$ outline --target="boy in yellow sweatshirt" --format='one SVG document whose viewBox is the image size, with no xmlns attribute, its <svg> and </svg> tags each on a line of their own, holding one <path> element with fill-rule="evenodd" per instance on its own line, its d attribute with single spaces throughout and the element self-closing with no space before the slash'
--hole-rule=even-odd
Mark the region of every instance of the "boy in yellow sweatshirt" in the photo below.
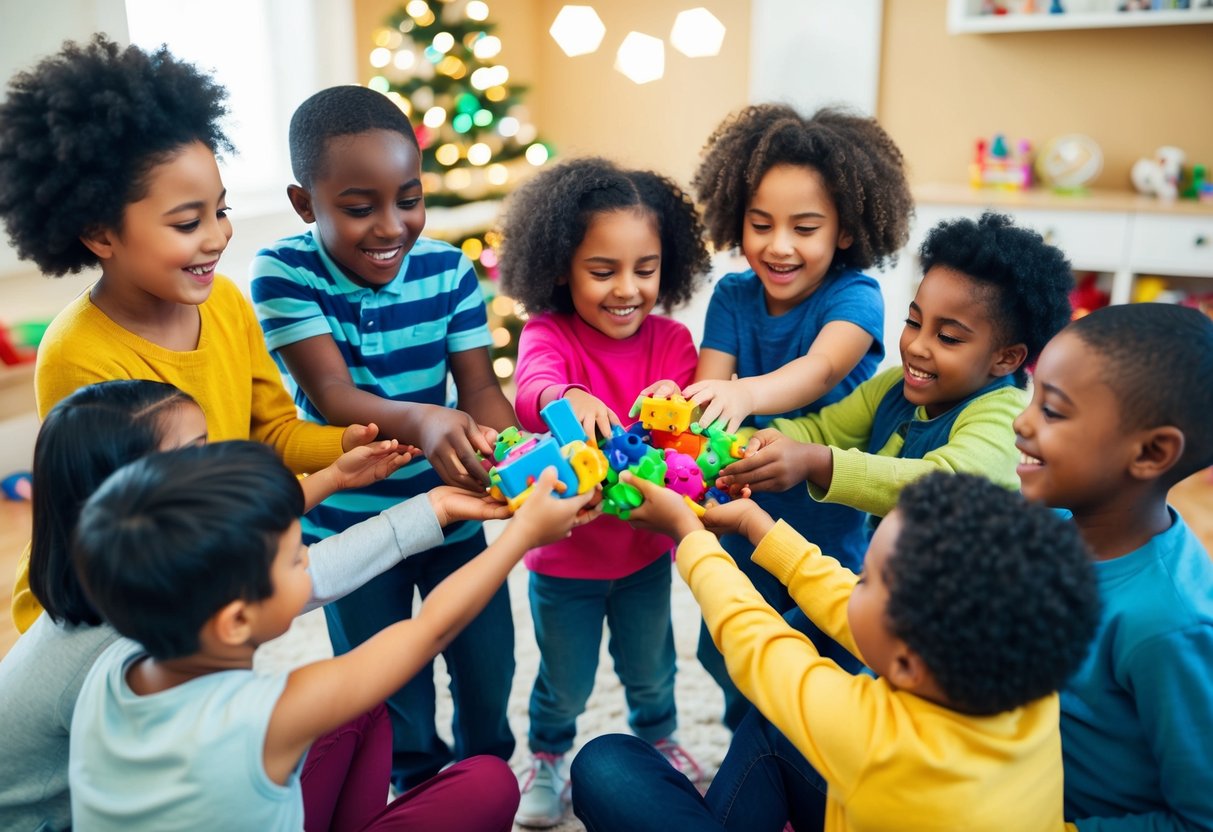
<svg viewBox="0 0 1213 832">
<path fill-rule="evenodd" d="M 1063 519 L 978 476 L 935 473 L 905 488 L 896 508 L 876 530 L 859 577 L 746 499 L 711 508 L 701 521 L 674 493 L 636 481 L 646 501 L 632 516 L 680 540 L 676 562 L 701 607 L 711 636 L 724 655 L 730 676 L 756 708 L 742 723 L 709 793 L 703 798 L 659 756 L 655 760 L 619 734 L 600 738 L 583 748 L 572 767 L 574 809 L 590 830 L 778 830 L 790 821 L 797 830 L 1062 830 L 1062 777 L 1057 690 L 1083 660 L 1100 614 L 1093 572 L 1082 540 Z M 814 623 L 878 674 L 853 676 L 825 657 L 762 599 L 711 533 L 742 532 L 757 546 L 752 559 L 778 578 Z"/>
</svg>

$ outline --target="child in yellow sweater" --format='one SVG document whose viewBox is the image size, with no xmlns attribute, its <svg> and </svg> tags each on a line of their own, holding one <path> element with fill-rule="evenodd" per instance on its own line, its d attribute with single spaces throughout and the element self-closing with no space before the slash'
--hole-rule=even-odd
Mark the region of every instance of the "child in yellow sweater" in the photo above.
<svg viewBox="0 0 1213 832">
<path fill-rule="evenodd" d="M 210 441 L 253 439 L 269 444 L 295 473 L 310 473 L 330 465 L 340 454 L 375 438 L 375 426 L 328 427 L 300 420 L 269 354 L 251 306 L 234 283 L 217 273 L 218 262 L 232 235 L 226 194 L 214 152 L 232 147 L 219 125 L 227 92 L 193 65 L 176 60 L 165 48 L 150 54 L 132 46 L 124 48 L 98 34 L 87 46 L 68 42 L 61 51 L 12 79 L 0 109 L 0 215 L 19 254 L 53 277 L 100 266 L 101 277 L 56 317 L 40 345 L 35 374 L 37 408 L 42 419 L 58 401 L 90 383 L 129 378 L 168 382 L 190 395 L 204 411 Z M 27 629 L 42 610 L 28 590 L 28 557 L 19 566 L 11 611 L 19 630 Z"/>
<path fill-rule="evenodd" d="M 1083 542 L 1063 519 L 978 476 L 934 473 L 907 487 L 872 539 L 859 577 L 746 499 L 711 508 L 701 522 L 677 495 L 633 479 L 646 501 L 632 516 L 680 540 L 676 563 L 697 599 L 734 682 L 756 708 L 743 722 L 705 798 L 660 757 L 615 734 L 587 744 L 572 765 L 574 809 L 591 830 L 781 830 L 789 820 L 797 830 L 1061 830 L 1063 785 L 1057 690 L 1082 661 L 1098 621 L 1099 607 L 1094 577 Z M 813 622 L 880 675 L 851 675 L 826 658 L 763 600 L 704 525 L 715 532 L 741 532 L 756 545 L 753 560 L 778 578 Z"/>
</svg>

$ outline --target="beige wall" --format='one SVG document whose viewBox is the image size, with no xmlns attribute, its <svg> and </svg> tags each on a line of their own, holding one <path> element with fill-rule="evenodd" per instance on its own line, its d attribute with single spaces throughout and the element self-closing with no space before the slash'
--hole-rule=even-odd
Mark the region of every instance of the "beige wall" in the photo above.
<svg viewBox="0 0 1213 832">
<path fill-rule="evenodd" d="M 1164 144 L 1174 144 L 1186 151 L 1190 162 L 1213 164 L 1213 24 L 1201 25 L 949 36 L 945 30 L 946 0 L 886 0 L 878 116 L 906 154 L 914 182 L 964 182 L 975 139 L 1001 131 L 1010 138 L 1028 137 L 1038 144 L 1062 133 L 1079 132 L 1091 136 L 1103 149 L 1105 165 L 1096 185 L 1114 188 L 1130 187 L 1128 172 L 1133 162 Z"/>
<path fill-rule="evenodd" d="M 747 104 L 750 2 L 741 0 L 698 0 L 694 5 L 681 0 L 613 0 L 593 4 L 608 29 L 601 48 L 591 55 L 568 59 L 546 32 L 563 4 L 563 0 L 489 0 L 490 19 L 496 22 L 503 45 L 501 61 L 510 68 L 512 80 L 531 86 L 525 98 L 541 136 L 551 142 L 562 156 L 601 154 L 631 166 L 653 168 L 687 185 L 696 164 L 699 150 L 709 133 L 727 113 Z M 725 24 L 727 31 L 721 54 L 714 58 L 688 59 L 668 46 L 669 31 L 678 12 L 693 5 L 705 6 Z M 667 40 L 665 78 L 638 86 L 613 69 L 614 53 L 626 33 L 632 29 Z M 366 60 L 373 32 L 399 4 L 393 0 L 355 0 L 356 25 L 363 82 L 371 73 Z"/>
</svg>

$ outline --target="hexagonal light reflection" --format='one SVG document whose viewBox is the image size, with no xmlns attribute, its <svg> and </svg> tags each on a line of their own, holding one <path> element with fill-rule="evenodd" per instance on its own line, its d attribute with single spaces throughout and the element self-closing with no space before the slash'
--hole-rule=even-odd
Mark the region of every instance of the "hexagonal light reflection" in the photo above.
<svg viewBox="0 0 1213 832">
<path fill-rule="evenodd" d="M 597 50 L 605 35 L 605 26 L 592 6 L 576 5 L 564 5 L 548 31 L 567 56 L 572 57 L 589 54 Z"/>
<path fill-rule="evenodd" d="M 660 79 L 664 73 L 664 43 L 661 39 L 633 31 L 626 36 L 617 53 L 615 68 L 635 83 L 642 84 Z"/>
<path fill-rule="evenodd" d="M 681 12 L 677 16 L 671 32 L 670 38 L 672 46 L 687 57 L 711 57 L 719 54 L 726 31 L 725 26 L 706 8 L 699 7 Z"/>
</svg>

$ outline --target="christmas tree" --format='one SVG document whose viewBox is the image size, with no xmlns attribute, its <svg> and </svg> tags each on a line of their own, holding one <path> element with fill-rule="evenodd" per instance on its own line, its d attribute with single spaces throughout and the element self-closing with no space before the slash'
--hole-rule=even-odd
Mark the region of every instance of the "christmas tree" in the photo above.
<svg viewBox="0 0 1213 832">
<path fill-rule="evenodd" d="M 427 208 L 456 208 L 448 212 L 430 212 L 426 234 L 458 245 L 480 268 L 493 342 L 494 369 L 499 377 L 507 380 L 513 373 L 522 321 L 515 303 L 497 292 L 497 235 L 491 230 L 502 200 L 511 187 L 551 157 L 551 147 L 540 140 L 521 99 L 527 88 L 509 83 L 509 69 L 497 61 L 502 46 L 483 0 L 408 0 L 375 32 L 370 61 L 377 71 L 368 84 L 388 96 L 411 118 L 422 154 L 422 182 Z"/>
</svg>

